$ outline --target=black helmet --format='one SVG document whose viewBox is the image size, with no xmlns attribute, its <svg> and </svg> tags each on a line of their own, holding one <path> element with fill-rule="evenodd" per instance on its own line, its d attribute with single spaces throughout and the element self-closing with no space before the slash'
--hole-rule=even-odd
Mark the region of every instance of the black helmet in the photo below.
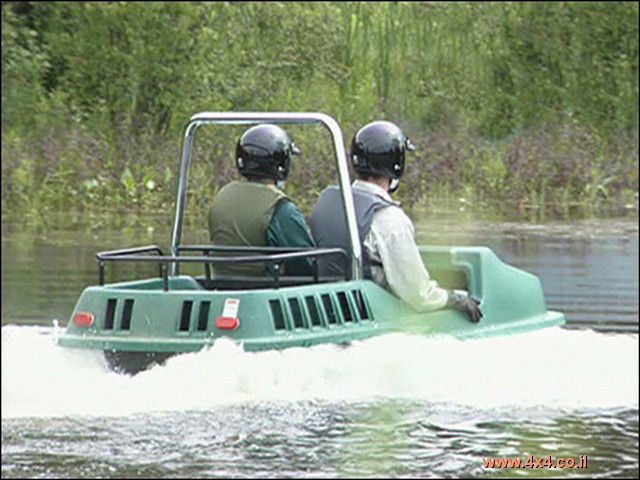
<svg viewBox="0 0 640 480">
<path fill-rule="evenodd" d="M 236 151 L 236 161 L 239 172 L 243 175 L 248 176 L 265 177 L 277 180 L 285 180 L 289 172 L 291 155 L 300 153 L 286 132 L 278 126 L 270 124 L 260 124 L 252 127 L 245 131 L 238 141 Z"/>
<path fill-rule="evenodd" d="M 388 121 L 374 121 L 361 128 L 352 139 L 350 152 L 352 164 L 355 171 L 359 173 L 377 175 L 395 180 L 399 179 L 403 175 L 405 160 L 405 150 L 413 151 L 414 147 L 398 126 Z"/>
</svg>

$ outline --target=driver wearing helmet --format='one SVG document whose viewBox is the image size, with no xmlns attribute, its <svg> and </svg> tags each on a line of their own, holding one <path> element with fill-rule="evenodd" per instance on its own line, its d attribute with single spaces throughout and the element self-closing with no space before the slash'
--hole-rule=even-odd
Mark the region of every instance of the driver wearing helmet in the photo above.
<svg viewBox="0 0 640 480">
<path fill-rule="evenodd" d="M 236 166 L 245 179 L 241 181 L 234 181 L 224 186 L 215 197 L 209 212 L 209 226 L 210 240 L 214 245 L 227 246 L 315 247 L 300 210 L 278 187 L 286 180 L 290 169 L 291 156 L 300 153 L 286 132 L 280 127 L 270 124 L 261 124 L 252 127 L 245 131 L 238 141 L 236 149 Z M 257 263 L 233 264 L 216 265 L 216 272 L 230 274 L 261 275 L 265 273 L 264 265 Z M 311 275 L 310 262 L 305 258 L 289 260 L 285 262 L 285 273 L 289 275 Z"/>
<path fill-rule="evenodd" d="M 479 322 L 482 316 L 477 300 L 460 293 L 443 289 L 430 276 L 423 263 L 414 239 L 414 226 L 409 218 L 389 194 L 396 190 L 404 169 L 406 151 L 413 151 L 414 147 L 398 126 L 388 121 L 376 121 L 363 126 L 352 138 L 350 156 L 357 178 L 352 186 L 353 197 L 359 236 L 363 253 L 363 268 L 365 278 L 371 279 L 400 298 L 417 311 L 423 312 L 445 308 L 454 308 L 465 313 L 472 322 Z M 324 248 L 339 247 L 349 251 L 349 243 L 339 189 L 334 185 L 322 191 L 311 213 L 310 224 L 313 237 L 318 247 Z M 332 257 L 319 262 L 320 273 L 324 275 L 343 275 L 348 271 L 344 259 Z"/>
</svg>

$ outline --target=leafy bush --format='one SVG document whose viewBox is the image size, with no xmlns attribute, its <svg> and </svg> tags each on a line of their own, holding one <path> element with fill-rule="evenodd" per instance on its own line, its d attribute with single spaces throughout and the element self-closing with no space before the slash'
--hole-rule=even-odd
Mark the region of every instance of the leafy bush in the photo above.
<svg viewBox="0 0 640 480">
<path fill-rule="evenodd" d="M 462 199 L 477 204 L 526 205 L 567 204 L 602 205 L 630 200 L 637 190 L 638 98 L 638 3 L 630 2 L 145 2 L 2 2 L 2 213 L 25 210 L 41 213 L 54 208 L 165 209 L 172 203 L 181 129 L 192 113 L 205 110 L 294 111 L 323 111 L 335 117 L 343 127 L 347 144 L 356 128 L 379 117 L 398 122 L 417 143 L 420 151 L 408 164 L 405 187 L 398 192 L 408 204 Z M 192 205 L 200 209 L 222 184 L 235 176 L 232 159 L 237 130 L 201 139 L 196 147 L 205 160 L 192 171 L 191 183 L 203 197 Z M 320 135 L 301 131 L 296 135 L 306 147 L 306 156 L 299 160 L 301 177 L 292 176 L 287 193 L 309 199 L 335 176 Z M 218 165 L 214 172 L 204 164 Z"/>
</svg>

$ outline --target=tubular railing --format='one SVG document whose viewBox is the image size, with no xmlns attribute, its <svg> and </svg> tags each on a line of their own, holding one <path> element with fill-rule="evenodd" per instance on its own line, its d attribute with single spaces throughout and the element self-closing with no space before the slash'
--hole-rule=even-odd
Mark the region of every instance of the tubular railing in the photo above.
<svg viewBox="0 0 640 480">
<path fill-rule="evenodd" d="M 311 248 L 252 247 L 236 247 L 193 245 L 182 245 L 177 248 L 178 255 L 165 256 L 158 246 L 153 245 L 149 246 L 139 247 L 100 252 L 95 255 L 98 262 L 98 282 L 100 286 L 104 286 L 106 262 L 138 262 L 147 263 L 154 262 L 159 264 L 159 274 L 164 292 L 169 290 L 168 272 L 169 266 L 181 263 L 197 263 L 204 264 L 205 270 L 205 285 L 211 285 L 212 278 L 211 271 L 211 264 L 240 263 L 263 263 L 271 268 L 267 269 L 273 279 L 275 288 L 279 288 L 281 279 L 281 265 L 288 260 L 300 258 L 310 258 L 312 266 L 313 282 L 319 283 L 318 262 L 318 257 L 333 255 L 341 255 L 348 261 L 348 255 L 342 248 L 329 248 L 325 249 Z M 256 255 L 242 256 L 211 256 L 212 252 L 237 253 L 265 253 Z M 179 256 L 179 252 L 200 252 L 205 256 Z M 150 253 L 158 254 L 158 256 L 142 255 Z"/>
</svg>

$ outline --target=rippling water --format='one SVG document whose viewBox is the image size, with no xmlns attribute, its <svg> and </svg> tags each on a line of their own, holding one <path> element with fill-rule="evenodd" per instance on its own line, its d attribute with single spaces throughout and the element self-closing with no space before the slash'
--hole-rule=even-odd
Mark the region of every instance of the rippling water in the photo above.
<svg viewBox="0 0 640 480">
<path fill-rule="evenodd" d="M 57 317 L 63 326 L 83 285 L 95 282 L 94 251 L 124 244 L 160 243 L 157 231 L 137 228 L 109 236 L 92 230 L 27 232 L 2 224 L 2 478 L 80 478 L 111 477 L 148 478 L 208 477 L 439 477 L 531 476 L 638 478 L 638 222 L 602 222 L 550 226 L 417 224 L 418 238 L 424 243 L 489 245 L 504 261 L 539 275 L 550 307 L 566 312 L 572 328 L 554 328 L 507 337 L 461 341 L 394 334 L 352 343 L 348 348 L 330 345 L 276 352 L 244 352 L 229 342 L 220 342 L 211 350 L 171 358 L 167 364 L 128 378 L 108 371 L 100 354 L 62 349 L 54 343 L 59 330 L 51 324 Z M 529 457 L 588 457 L 588 469 L 484 469 L 482 458 L 513 457 L 525 459 Z"/>
<path fill-rule="evenodd" d="M 225 341 L 208 351 L 175 357 L 166 364 L 130 378 L 106 370 L 100 355 L 62 349 L 55 344 L 56 330 L 48 327 L 4 326 L 2 334 L 2 438 L 3 477 L 79 477 L 128 476 L 132 477 L 361 476 L 480 476 L 491 473 L 482 467 L 482 457 L 573 456 L 587 455 L 591 466 L 587 472 L 573 469 L 560 472 L 569 476 L 637 476 L 638 392 L 638 335 L 607 334 L 554 328 L 510 337 L 464 341 L 426 338 L 397 334 L 356 342 L 347 348 L 330 345 L 273 352 L 248 353 Z M 521 470 L 521 474 L 536 474 L 535 470 Z"/>
<path fill-rule="evenodd" d="M 423 402 L 331 403 L 310 401 L 290 404 L 262 404 L 222 407 L 207 411 L 131 416 L 115 419 L 29 420 L 14 428 L 9 421 L 3 439 L 3 477 L 105 478 L 199 478 L 368 477 L 410 477 L 429 478 L 489 476 L 547 475 L 590 478 L 637 478 L 637 451 L 623 440 L 637 433 L 637 415 L 632 412 L 549 414 L 542 419 L 534 414 L 492 413 L 452 407 L 444 408 Z M 587 471 L 571 470 L 483 470 L 480 459 L 486 455 L 515 456 L 524 451 L 557 454 L 589 453 Z M 607 443 L 586 440 L 595 433 L 604 437 Z"/>
</svg>

